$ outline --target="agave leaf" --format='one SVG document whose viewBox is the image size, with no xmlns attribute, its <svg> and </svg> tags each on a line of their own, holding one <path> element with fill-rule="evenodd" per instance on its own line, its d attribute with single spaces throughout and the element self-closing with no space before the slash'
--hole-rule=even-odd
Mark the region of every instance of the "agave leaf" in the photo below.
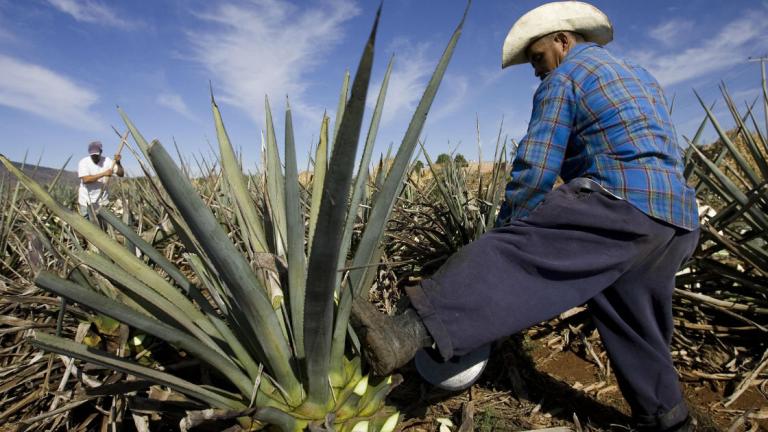
<svg viewBox="0 0 768 432">
<path fill-rule="evenodd" d="M 164 271 L 189 295 L 194 299 L 203 310 L 210 314 L 215 314 L 210 304 L 202 295 L 199 289 L 186 278 L 181 271 L 162 254 L 138 235 L 127 225 L 121 221 L 112 213 L 104 207 L 101 207 L 98 212 L 98 216 L 120 232 L 126 239 L 129 242 L 136 247 Z"/>
<path fill-rule="evenodd" d="M 268 199 L 273 216 L 272 222 L 276 255 L 284 256 L 286 237 L 287 226 L 286 227 L 284 178 L 277 145 L 271 111 L 267 97 L 265 99 L 266 125 L 267 132 L 266 139 L 266 178 Z"/>
<path fill-rule="evenodd" d="M 700 103 L 706 112 L 709 119 L 723 142 L 728 149 L 741 170 L 746 173 L 753 187 L 760 183 L 759 179 L 752 169 L 748 162 L 744 158 L 727 135 L 727 133 L 723 130 L 715 116 L 707 107 L 699 95 L 694 91 Z"/>
<path fill-rule="evenodd" d="M 733 201 L 723 208 L 718 211 L 716 215 L 709 219 L 708 218 L 708 223 L 716 227 L 725 227 L 740 217 L 746 217 L 748 221 L 749 219 L 748 215 L 745 215 L 753 206 L 758 204 L 763 200 L 765 192 L 765 187 L 751 190 L 747 195 L 748 200 L 746 205 L 740 205 L 737 201 Z"/>
<path fill-rule="evenodd" d="M 502 197 L 504 190 L 505 183 L 501 177 L 502 167 L 507 167 L 507 147 L 505 142 L 502 147 L 501 152 L 495 162 L 492 178 L 487 191 L 488 193 L 486 200 L 491 206 L 486 216 L 485 225 L 485 232 L 493 228 L 495 224 L 496 212 Z"/>
<path fill-rule="evenodd" d="M 251 378 L 256 379 L 261 373 L 262 368 L 256 363 L 245 347 L 247 345 L 256 352 L 256 356 L 259 360 L 264 358 L 263 352 L 259 347 L 249 343 L 250 339 L 241 334 L 240 337 L 222 321 L 218 319 L 211 317 L 211 321 L 225 340 L 237 358 L 246 370 Z M 199 256 L 188 253 L 183 255 L 190 266 L 203 282 L 214 300 L 224 315 L 229 318 L 232 317 L 230 304 L 223 288 L 218 278 L 213 277 Z"/>
<path fill-rule="evenodd" d="M 297 356 L 300 362 L 304 359 L 304 312 L 306 277 L 306 259 L 304 245 L 305 231 L 299 186 L 298 172 L 290 106 L 286 106 L 285 121 L 285 214 L 287 218 L 287 248 L 288 276 L 291 322 Z"/>
<path fill-rule="evenodd" d="M 462 18 L 451 38 L 432 76 L 412 118 L 383 187 L 378 194 L 352 265 L 358 269 L 350 271 L 350 279 L 354 295 L 360 295 L 363 289 L 361 281 L 365 280 L 365 273 L 376 270 L 369 266 L 382 237 L 386 223 L 397 196 L 402 187 L 404 177 L 412 155 L 415 149 L 429 110 L 433 101 L 459 38 L 471 2 L 469 2 Z M 351 307 L 351 298 L 339 306 L 339 316 L 346 321 Z M 346 301 L 342 295 L 342 302 Z"/>
<path fill-rule="evenodd" d="M 66 167 L 69 163 L 72 158 L 71 154 L 57 172 L 54 178 L 47 187 L 47 191 L 50 195 L 54 189 L 54 188 L 60 179 L 65 170 Z M 42 203 L 38 203 L 34 211 L 36 213 L 40 211 L 43 207 Z M 1 197 L 5 195 L 0 194 Z M 5 249 L 0 248 L 1 251 Z"/>
<path fill-rule="evenodd" d="M 357 218 L 358 208 L 362 200 L 368 180 L 368 170 L 375 142 L 382 113 L 394 60 L 394 56 L 392 56 L 388 64 L 382 83 L 371 120 L 362 156 L 358 168 L 358 173 L 355 179 L 352 196 L 350 202 L 350 209 L 347 215 L 346 222 L 341 245 L 343 253 L 340 254 L 339 261 L 337 268 L 343 268 L 347 255 L 353 232 L 353 227 Z M 337 276 L 337 282 L 340 278 L 340 272 Z"/>
<path fill-rule="evenodd" d="M 65 339 L 43 333 L 38 331 L 31 342 L 35 346 L 41 349 L 77 358 L 98 365 L 130 374 L 166 386 L 218 408 L 237 410 L 243 410 L 247 407 L 240 401 L 224 397 L 216 393 L 167 373 L 146 367 L 114 356 L 108 353 L 89 348 L 84 345 Z"/>
<path fill-rule="evenodd" d="M 728 194 L 742 206 L 746 206 L 748 203 L 748 198 L 731 180 L 695 146 L 691 146 L 710 171 L 724 187 Z M 757 211 L 753 208 L 749 213 L 759 224 L 763 230 L 768 230 L 768 219 L 763 212 Z"/>
<path fill-rule="evenodd" d="M 254 414 L 254 418 L 258 420 L 275 426 L 282 432 L 300 432 L 304 430 L 308 422 L 305 420 L 300 420 L 280 409 L 272 407 L 259 408 Z"/>
<path fill-rule="evenodd" d="M 346 69 L 339 98 L 334 124 L 334 128 L 333 139 L 331 143 L 331 151 L 336 144 L 340 127 L 342 123 L 343 118 L 348 101 L 349 95 L 349 90 L 350 74 L 349 70 Z"/>
<path fill-rule="evenodd" d="M 754 133 L 758 136 L 764 152 L 768 153 L 768 142 L 764 133 L 760 129 L 756 120 L 753 114 L 753 107 L 747 106 L 747 114 L 752 123 L 754 129 Z M 746 106 L 746 101 L 745 104 Z"/>
<path fill-rule="evenodd" d="M 237 333 L 244 334 L 247 330 L 256 339 L 263 350 L 266 367 L 286 390 L 289 403 L 296 404 L 301 398 L 301 387 L 291 366 L 292 356 L 268 297 L 264 288 L 241 253 L 237 250 L 209 209 L 188 181 L 183 176 L 161 144 L 154 140 L 148 151 L 149 158 L 164 187 L 215 268 L 223 282 L 228 295 L 240 307 L 231 309 L 233 323 L 242 329 Z"/>
<path fill-rule="evenodd" d="M 315 156 L 310 213 L 309 222 L 308 250 L 312 251 L 312 246 L 317 218 L 319 212 L 322 195 L 322 189 L 327 169 L 328 147 L 328 129 L 329 119 L 324 113 L 322 122 L 319 141 Z"/>
<path fill-rule="evenodd" d="M 197 276 L 201 279 L 211 295 L 214 301 L 221 311 L 223 315 L 230 316 L 231 305 L 225 291 L 218 278 L 214 277 L 198 255 L 193 253 L 186 253 L 183 256 Z"/>
<path fill-rule="evenodd" d="M 459 223 L 465 218 L 462 211 L 457 205 L 456 201 L 451 197 L 455 196 L 455 192 L 450 192 L 449 190 L 450 186 L 441 174 L 435 167 L 433 162 L 424 148 L 422 143 L 422 152 L 427 160 L 428 166 L 434 178 L 439 191 L 443 198 L 444 203 L 448 206 L 449 213 L 454 220 Z M 454 162 L 450 161 L 442 166 L 443 172 L 448 176 L 450 175 L 454 167 Z"/>
<path fill-rule="evenodd" d="M 353 261 L 352 269 L 349 274 L 349 290 L 343 290 L 340 297 L 336 321 L 336 334 L 337 344 L 341 337 L 341 329 L 347 328 L 353 296 L 360 296 L 365 284 L 375 276 L 376 266 L 369 265 L 378 261 L 382 252 L 380 241 L 396 198 L 402 186 L 404 177 L 430 107 L 459 38 L 471 2 L 469 2 L 462 18 L 447 46 L 413 116 L 386 180 L 383 186 L 377 190 L 375 203 Z M 379 173 L 384 172 L 382 166 Z"/>
<path fill-rule="evenodd" d="M 763 98 L 763 105 L 765 120 L 765 129 L 767 135 L 768 133 L 768 86 L 766 76 L 765 60 L 761 58 L 761 83 Z M 759 128 L 755 127 L 758 132 Z"/>
<path fill-rule="evenodd" d="M 198 339 L 159 320 L 143 315 L 124 305 L 72 282 L 58 277 L 50 272 L 44 271 L 35 279 L 35 284 L 41 288 L 66 298 L 71 301 L 82 304 L 94 310 L 168 342 L 175 346 L 185 350 L 221 373 L 244 394 L 249 394 L 251 390 L 251 380 L 226 356 L 212 349 Z"/>
<path fill-rule="evenodd" d="M 339 127 L 337 141 L 333 148 L 329 168 L 326 176 L 317 224 L 316 235 L 308 266 L 307 280 L 312 282 L 307 286 L 304 323 L 305 350 L 308 382 L 308 402 L 324 407 L 328 402 L 330 389 L 328 379 L 333 321 L 336 274 L 334 270 L 339 258 L 349 192 L 372 67 L 375 38 L 381 11 L 380 6 L 356 73 L 352 87 L 351 96 L 345 109 L 343 118 Z"/>
<path fill-rule="evenodd" d="M 693 146 L 698 145 L 701 136 L 706 126 L 708 119 L 706 115 L 702 120 L 697 129 L 691 142 L 686 150 L 685 157 L 686 162 L 685 163 L 684 178 L 688 179 L 690 175 L 690 171 L 693 169 L 693 165 L 691 163 L 691 157 L 694 153 L 693 149 L 689 147 Z M 713 102 L 710 106 L 710 110 L 714 109 L 715 103 Z"/>
<path fill-rule="evenodd" d="M 753 136 L 745 124 L 746 119 L 751 109 L 750 107 L 743 117 L 739 113 L 724 83 L 721 83 L 720 88 L 727 105 L 732 114 L 733 119 L 738 127 L 738 131 L 742 136 L 753 159 L 757 165 L 763 178 L 768 178 L 768 166 L 763 155 L 759 151 Z"/>
<path fill-rule="evenodd" d="M 117 108 L 118 112 L 126 125 L 138 146 L 145 158 L 149 158 L 147 152 L 149 146 L 147 142 L 124 111 L 118 106 Z"/>
<path fill-rule="evenodd" d="M 752 250 L 745 245 L 736 243 L 731 240 L 717 231 L 717 229 L 710 225 L 705 225 L 704 230 L 722 246 L 735 256 L 741 259 L 764 277 L 768 277 L 768 261 L 754 254 Z"/>
<path fill-rule="evenodd" d="M 121 198 L 125 206 L 122 217 L 121 224 L 125 226 L 129 226 L 133 225 L 133 214 L 130 210 L 132 207 L 132 200 L 128 199 L 124 192 Z M 127 250 L 132 253 L 139 253 L 139 249 L 128 238 L 124 236 L 123 242 Z M 97 211 L 97 216 L 99 216 Z"/>
<path fill-rule="evenodd" d="M 211 102 L 220 150 L 222 173 L 225 178 L 235 202 L 237 209 L 243 217 L 244 225 L 240 227 L 244 238 L 248 240 L 254 252 L 267 252 L 267 244 L 263 226 L 263 222 L 257 211 L 253 199 L 248 190 L 241 166 L 237 160 L 223 122 L 219 108 L 211 91 Z"/>
<path fill-rule="evenodd" d="M 85 264 L 127 289 L 130 297 L 139 304 L 154 317 L 160 319 L 166 323 L 173 322 L 206 344 L 212 349 L 224 354 L 221 349 L 211 336 L 219 337 L 218 331 L 207 318 L 200 313 L 188 299 L 178 299 L 178 302 L 171 302 L 160 294 L 105 258 L 96 254 L 85 252 L 74 252 L 74 256 Z"/>
<path fill-rule="evenodd" d="M 3 228 L 3 232 L 10 233 L 12 232 L 12 228 L 16 220 L 16 218 L 20 212 L 15 211 L 3 215 L 5 218 L 5 224 Z M 21 182 L 17 182 L 14 187 L 14 191 L 10 201 L 9 208 L 16 208 L 21 190 Z M 0 251 L 7 251 L 8 242 L 11 238 L 9 234 L 3 238 L 0 244 Z M 25 153 L 22 164 L 22 170 L 25 168 L 26 164 L 27 153 Z M 0 197 L 5 197 L 5 195 L 0 195 Z"/>
<path fill-rule="evenodd" d="M 388 64 L 381 86 L 370 124 L 362 157 L 359 164 L 344 228 L 341 244 L 342 251 L 339 255 L 336 268 L 340 269 L 344 267 L 352 237 L 354 224 L 357 218 L 358 208 L 362 200 L 368 180 L 368 170 L 382 112 L 394 60 L 392 55 Z M 331 375 L 333 384 L 338 384 L 341 377 L 341 363 L 344 358 L 344 348 L 347 330 L 347 323 L 337 319 L 334 326 L 331 356 Z M 340 287 L 341 272 L 337 272 L 335 287 Z"/>
</svg>

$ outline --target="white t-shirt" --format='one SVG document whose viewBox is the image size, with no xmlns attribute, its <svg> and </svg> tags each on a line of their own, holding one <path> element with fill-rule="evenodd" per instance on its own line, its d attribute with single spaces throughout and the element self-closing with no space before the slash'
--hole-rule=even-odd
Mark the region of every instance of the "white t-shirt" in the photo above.
<svg viewBox="0 0 768 432">
<path fill-rule="evenodd" d="M 78 176 L 81 180 L 79 188 L 78 201 L 79 205 L 86 206 L 90 204 L 106 204 L 108 201 L 108 192 L 106 188 L 106 182 L 109 177 L 103 177 L 95 182 L 86 184 L 82 182 L 82 177 L 99 174 L 113 166 L 113 161 L 108 157 L 102 156 L 98 164 L 94 164 L 90 156 L 80 159 L 78 166 Z M 104 191 L 102 195 L 102 188 Z M 95 201 L 99 199 L 98 203 Z"/>
</svg>

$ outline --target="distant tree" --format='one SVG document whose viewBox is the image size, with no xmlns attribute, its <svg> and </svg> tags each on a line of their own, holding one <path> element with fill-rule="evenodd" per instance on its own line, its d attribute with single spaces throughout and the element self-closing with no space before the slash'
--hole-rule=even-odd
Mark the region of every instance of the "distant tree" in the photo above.
<svg viewBox="0 0 768 432">
<path fill-rule="evenodd" d="M 468 166 L 469 164 L 465 157 L 461 154 L 457 154 L 454 159 L 454 161 L 457 166 L 464 167 Z"/>
<path fill-rule="evenodd" d="M 421 160 L 417 160 L 413 165 L 412 170 L 415 172 L 421 172 L 421 169 L 422 171 L 424 165 L 422 161 Z"/>
<path fill-rule="evenodd" d="M 451 159 L 449 155 L 445 153 L 442 153 L 438 155 L 436 162 L 438 164 L 446 164 L 450 163 Z"/>
</svg>

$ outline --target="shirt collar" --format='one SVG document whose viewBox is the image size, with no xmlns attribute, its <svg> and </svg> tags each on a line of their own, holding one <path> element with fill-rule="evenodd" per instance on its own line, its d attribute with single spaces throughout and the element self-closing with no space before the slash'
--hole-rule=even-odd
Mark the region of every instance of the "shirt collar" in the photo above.
<svg viewBox="0 0 768 432">
<path fill-rule="evenodd" d="M 579 43 L 570 50 L 569 51 L 563 61 L 563 62 L 567 61 L 571 58 L 578 55 L 583 51 L 587 49 L 599 45 L 592 42 L 585 42 L 583 43 Z"/>
</svg>

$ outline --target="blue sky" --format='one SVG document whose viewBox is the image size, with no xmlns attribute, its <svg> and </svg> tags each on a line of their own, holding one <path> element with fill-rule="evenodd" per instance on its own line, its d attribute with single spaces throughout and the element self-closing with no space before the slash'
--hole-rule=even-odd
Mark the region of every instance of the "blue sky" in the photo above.
<svg viewBox="0 0 768 432">
<path fill-rule="evenodd" d="M 0 0 L 0 152 L 17 161 L 25 156 L 46 166 L 60 166 L 68 156 L 84 157 L 88 141 L 100 138 L 107 154 L 115 151 L 118 140 L 110 126 L 125 129 L 114 106 L 121 105 L 147 138 L 156 138 L 172 148 L 174 138 L 185 157 L 207 155 L 216 147 L 207 86 L 211 82 L 233 143 L 243 152 L 246 169 L 252 170 L 259 159 L 260 135 L 264 125 L 264 96 L 268 94 L 280 135 L 286 94 L 293 109 L 298 150 L 303 164 L 311 144 L 316 142 L 323 110 L 334 116 L 344 70 L 354 71 L 379 2 L 364 0 L 281 1 L 277 0 L 209 1 Z M 718 84 L 723 80 L 740 107 L 760 94 L 759 63 L 747 62 L 747 57 L 768 54 L 768 2 L 755 0 L 639 1 L 600 0 L 592 2 L 607 14 L 615 26 L 615 41 L 607 46 L 615 53 L 632 59 L 647 67 L 676 101 L 673 115 L 679 134 L 691 136 L 704 114 L 691 89 L 696 89 L 708 103 L 720 98 Z M 457 148 L 469 159 L 477 159 L 476 117 L 484 155 L 490 155 L 503 117 L 503 134 L 517 140 L 524 134 L 538 80 L 527 65 L 500 70 L 501 45 L 512 23 L 524 12 L 544 2 L 525 0 L 475 0 L 454 56 L 422 134 L 431 156 Z M 391 143 L 398 145 L 427 81 L 464 8 L 464 1 L 387 0 L 384 4 L 370 94 L 375 97 L 389 57 L 394 53 L 395 65 L 376 147 L 379 154 Z M 126 154 L 128 173 L 138 173 L 138 164 Z M 715 109 L 725 120 L 726 108 L 721 100 Z"/>
</svg>

